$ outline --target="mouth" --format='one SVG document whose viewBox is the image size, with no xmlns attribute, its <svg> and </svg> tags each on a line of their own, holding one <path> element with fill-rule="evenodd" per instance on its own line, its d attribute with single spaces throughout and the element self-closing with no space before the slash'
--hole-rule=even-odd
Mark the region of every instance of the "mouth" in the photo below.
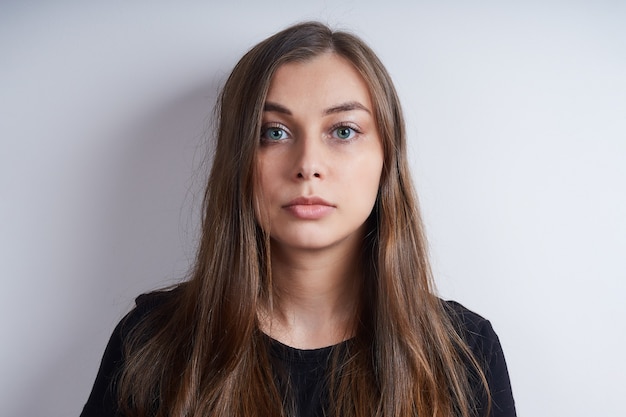
<svg viewBox="0 0 626 417">
<path fill-rule="evenodd" d="M 314 197 L 299 197 L 292 200 L 288 203 L 283 206 L 285 208 L 293 206 L 310 206 L 314 205 L 321 206 L 335 207 L 334 205 L 321 198 L 313 196 Z"/>
<path fill-rule="evenodd" d="M 321 198 L 317 197 L 298 197 L 282 207 L 296 218 L 304 220 L 318 220 L 330 214 L 336 207 L 332 204 Z"/>
</svg>

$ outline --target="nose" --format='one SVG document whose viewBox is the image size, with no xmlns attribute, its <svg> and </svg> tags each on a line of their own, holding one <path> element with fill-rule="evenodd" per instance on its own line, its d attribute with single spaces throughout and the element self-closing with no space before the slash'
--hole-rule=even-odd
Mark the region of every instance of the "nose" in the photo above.
<svg viewBox="0 0 626 417">
<path fill-rule="evenodd" d="M 307 136 L 298 141 L 296 148 L 297 153 L 294 158 L 295 178 L 298 180 L 324 179 L 325 175 L 326 166 L 323 145 L 322 141 L 318 138 Z"/>
</svg>

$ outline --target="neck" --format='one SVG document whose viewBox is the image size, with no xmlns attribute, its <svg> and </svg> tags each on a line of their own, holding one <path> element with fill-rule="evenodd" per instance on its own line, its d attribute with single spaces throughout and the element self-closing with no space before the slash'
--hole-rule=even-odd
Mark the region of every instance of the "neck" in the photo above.
<svg viewBox="0 0 626 417">
<path fill-rule="evenodd" d="M 352 336 L 354 328 L 354 320 L 357 310 L 362 277 L 359 250 L 355 248 L 348 250 L 320 251 L 288 250 L 272 245 L 272 275 L 274 291 L 274 305 L 267 309 L 261 320 L 263 331 L 273 338 L 290 346 L 305 349 L 312 349 L 336 344 Z"/>
</svg>

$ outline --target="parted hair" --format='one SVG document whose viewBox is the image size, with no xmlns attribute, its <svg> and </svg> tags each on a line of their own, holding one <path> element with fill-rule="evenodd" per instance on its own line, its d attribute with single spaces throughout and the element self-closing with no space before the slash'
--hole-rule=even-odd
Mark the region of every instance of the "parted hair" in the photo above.
<svg viewBox="0 0 626 417">
<path fill-rule="evenodd" d="M 271 305 L 272 289 L 269 236 L 260 228 L 255 216 L 255 160 L 259 145 L 263 107 L 273 74 L 283 63 L 304 62 L 325 53 L 335 53 L 351 63 L 367 83 L 373 104 L 375 120 L 383 146 L 384 160 L 377 200 L 367 223 L 366 237 L 363 242 L 363 286 L 356 331 L 345 357 L 333 361 L 329 375 L 331 416 L 428 417 L 475 416 L 475 393 L 470 389 L 470 378 L 479 378 L 488 396 L 485 376 L 460 335 L 458 327 L 435 293 L 427 252 L 427 244 L 407 161 L 405 126 L 399 100 L 389 74 L 376 55 L 361 39 L 347 32 L 335 31 L 318 22 L 296 24 L 262 41 L 247 52 L 236 65 L 222 89 L 216 108 L 215 154 L 204 197 L 201 239 L 189 280 L 181 284 L 129 331 L 124 348 L 124 362 L 116 390 L 120 411 L 124 416 L 193 417 L 264 417 L 292 415 L 289 403 L 277 386 L 268 350 L 268 338 L 260 332 L 258 314 L 261 306 Z"/>
</svg>

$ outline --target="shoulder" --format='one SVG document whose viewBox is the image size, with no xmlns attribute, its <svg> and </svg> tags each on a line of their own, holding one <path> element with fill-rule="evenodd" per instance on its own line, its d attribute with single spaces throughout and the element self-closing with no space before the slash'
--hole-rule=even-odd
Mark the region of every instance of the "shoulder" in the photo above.
<svg viewBox="0 0 626 417">
<path fill-rule="evenodd" d="M 120 322 L 116 330 L 122 337 L 122 339 L 140 323 L 156 311 L 160 310 L 173 302 L 175 303 L 182 291 L 182 284 L 173 288 L 145 293 L 138 296 L 135 300 L 135 306 Z"/>
<path fill-rule="evenodd" d="M 469 348 L 477 361 L 481 365 L 491 392 L 492 406 L 490 417 L 511 417 L 516 415 L 514 401 L 506 362 L 500 341 L 489 320 L 472 311 L 455 301 L 443 301 L 443 305 L 457 331 Z"/>
<path fill-rule="evenodd" d="M 477 360 L 481 363 L 486 364 L 488 372 L 493 371 L 490 367 L 496 367 L 505 366 L 504 361 L 501 344 L 498 336 L 492 327 L 491 322 L 482 316 L 470 310 L 461 304 L 455 301 L 443 301 L 444 308 L 456 330 Z"/>
<path fill-rule="evenodd" d="M 443 302 L 444 308 L 452 322 L 466 342 L 473 349 L 483 345 L 487 342 L 499 341 L 497 336 L 489 320 L 455 301 L 447 300 Z"/>
<path fill-rule="evenodd" d="M 80 416 L 110 416 L 117 415 L 117 383 L 125 362 L 125 351 L 124 347 L 130 333 L 144 320 L 169 302 L 177 300 L 177 295 L 181 292 L 180 286 L 170 290 L 154 292 L 140 295 L 135 301 L 135 306 L 118 324 L 113 332 L 105 349 L 96 378 L 89 397 Z"/>
</svg>

